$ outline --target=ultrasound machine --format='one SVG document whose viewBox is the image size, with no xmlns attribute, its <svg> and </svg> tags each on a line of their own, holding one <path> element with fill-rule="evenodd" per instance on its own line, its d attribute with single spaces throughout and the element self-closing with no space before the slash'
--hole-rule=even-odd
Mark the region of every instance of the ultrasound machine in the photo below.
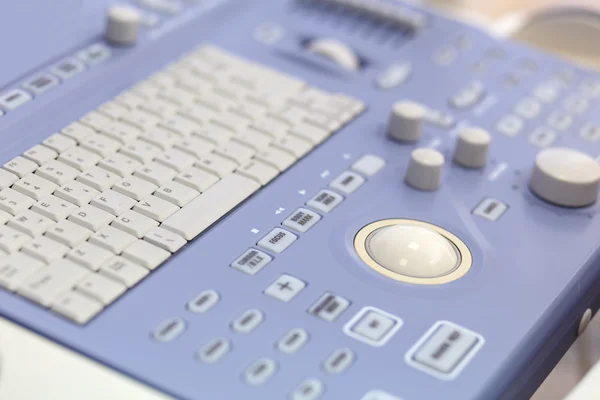
<svg viewBox="0 0 600 400">
<path fill-rule="evenodd" d="M 3 38 L 0 78 L 0 317 L 167 396 L 175 399 L 408 400 L 528 399 L 577 337 L 578 329 L 600 306 L 600 206 L 597 201 L 600 178 L 600 76 L 539 51 L 505 40 L 412 3 L 379 0 L 102 0 L 6 1 L 0 13 L 0 32 Z M 1 356 L 12 343 L 0 342 L 0 389 L 9 363 Z"/>
</svg>

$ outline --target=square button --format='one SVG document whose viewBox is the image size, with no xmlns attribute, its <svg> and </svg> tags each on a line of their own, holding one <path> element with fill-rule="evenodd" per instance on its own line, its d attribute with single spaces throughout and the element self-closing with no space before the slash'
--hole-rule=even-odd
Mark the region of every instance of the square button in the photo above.
<svg viewBox="0 0 600 400">
<path fill-rule="evenodd" d="M 310 210 L 303 208 L 299 208 L 291 215 L 287 219 L 282 222 L 283 225 L 298 232 L 305 233 L 315 225 L 321 218 L 321 216 L 314 212 Z"/>
<path fill-rule="evenodd" d="M 329 190 L 322 190 L 315 196 L 306 203 L 306 205 L 324 213 L 329 213 L 336 207 L 344 200 L 343 196 Z"/>
<path fill-rule="evenodd" d="M 382 346 L 389 341 L 394 334 L 399 330 L 403 323 L 401 319 L 391 314 L 373 307 L 365 307 L 350 320 L 344 327 L 344 332 L 355 339 L 376 347 Z"/>
<path fill-rule="evenodd" d="M 283 229 L 279 228 L 275 228 L 256 244 L 261 247 L 274 253 L 281 253 L 297 240 L 297 236 Z"/>
<path fill-rule="evenodd" d="M 297 295 L 306 287 L 306 283 L 299 279 L 290 275 L 283 274 L 264 291 L 265 294 L 283 302 L 288 302 L 294 298 Z"/>
<path fill-rule="evenodd" d="M 350 305 L 350 301 L 340 296 L 335 295 L 329 292 L 325 292 L 309 309 L 308 312 L 313 315 L 326 321 L 331 322 L 335 321 Z"/>
<path fill-rule="evenodd" d="M 345 171 L 331 182 L 329 185 L 330 187 L 343 193 L 348 195 L 354 192 L 359 188 L 365 183 L 365 179 L 361 176 L 351 171 Z"/>
</svg>

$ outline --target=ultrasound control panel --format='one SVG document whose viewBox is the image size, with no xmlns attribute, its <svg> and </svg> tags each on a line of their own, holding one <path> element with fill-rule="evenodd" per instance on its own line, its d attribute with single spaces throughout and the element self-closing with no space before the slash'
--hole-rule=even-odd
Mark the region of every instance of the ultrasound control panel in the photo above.
<svg viewBox="0 0 600 400">
<path fill-rule="evenodd" d="M 14 39 L 4 46 L 0 81 L 0 315 L 177 399 L 345 399 L 378 400 L 529 398 L 575 338 L 583 311 L 599 307 L 598 191 L 600 180 L 600 76 L 537 51 L 497 38 L 426 9 L 392 0 L 135 0 L 120 3 L 90 0 L 27 4 L 12 2 L 0 16 L 0 34 Z"/>
</svg>

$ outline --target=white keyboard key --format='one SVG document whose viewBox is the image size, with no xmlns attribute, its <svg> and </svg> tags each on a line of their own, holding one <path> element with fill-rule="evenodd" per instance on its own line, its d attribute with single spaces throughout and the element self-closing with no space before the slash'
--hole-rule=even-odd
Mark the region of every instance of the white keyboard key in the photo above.
<svg viewBox="0 0 600 400">
<path fill-rule="evenodd" d="M 180 208 L 169 202 L 161 199 L 155 196 L 149 196 L 139 202 L 134 206 L 133 210 L 139 213 L 155 220 L 159 222 L 163 221 L 179 210 Z"/>
<path fill-rule="evenodd" d="M 90 202 L 92 198 L 100 194 L 100 192 L 80 182 L 76 181 L 72 181 L 66 183 L 54 191 L 54 195 L 78 206 L 82 206 Z"/>
<path fill-rule="evenodd" d="M 181 172 L 186 169 L 193 166 L 196 160 L 194 156 L 189 155 L 189 154 L 178 149 L 173 148 L 166 151 L 155 158 L 155 162 L 162 164 L 169 168 L 176 170 L 177 172 Z"/>
<path fill-rule="evenodd" d="M 100 274 L 107 277 L 128 287 L 132 287 L 149 274 L 149 270 L 123 257 L 115 257 L 106 263 L 100 268 L 99 273 Z"/>
<path fill-rule="evenodd" d="M 90 151 L 102 157 L 106 157 L 116 151 L 121 147 L 121 142 L 104 135 L 96 134 L 91 136 L 90 136 L 81 141 L 80 147 Z"/>
<path fill-rule="evenodd" d="M 238 114 L 245 118 L 255 121 L 260 119 L 266 115 L 266 110 L 263 106 L 256 105 L 250 102 L 240 102 L 228 110 L 233 113 Z"/>
<path fill-rule="evenodd" d="M 161 120 L 175 114 L 177 110 L 176 106 L 169 102 L 155 97 L 148 100 L 141 104 L 140 103 L 139 109 L 161 119 Z"/>
<path fill-rule="evenodd" d="M 24 152 L 23 156 L 31 161 L 35 162 L 38 166 L 46 163 L 54 159 L 58 156 L 57 152 L 45 146 L 41 145 L 37 145 Z"/>
<path fill-rule="evenodd" d="M 82 280 L 76 287 L 76 291 L 81 293 L 105 305 L 109 305 L 111 303 L 127 290 L 127 286 L 99 274 L 91 274 Z"/>
<path fill-rule="evenodd" d="M 121 148 L 121 152 L 112 155 L 104 159 L 99 162 L 98 167 L 104 169 L 121 177 L 128 176 L 141 166 L 141 162 L 133 156 L 133 158 L 129 156 Z"/>
<path fill-rule="evenodd" d="M 100 113 L 112 119 L 118 119 L 122 115 L 127 112 L 129 112 L 127 108 L 114 101 L 109 101 L 103 104 L 96 110 Z"/>
<path fill-rule="evenodd" d="M 123 257 L 133 262 L 151 270 L 156 268 L 172 255 L 171 253 L 143 240 L 139 240 L 123 252 Z"/>
<path fill-rule="evenodd" d="M 53 263 L 48 267 L 42 269 L 19 285 L 18 293 L 44 306 L 49 307 L 53 300 L 59 296 L 62 292 L 69 291 L 90 273 L 90 271 L 66 259 L 62 259 Z"/>
<path fill-rule="evenodd" d="M 274 138 L 281 137 L 287 135 L 289 128 L 286 124 L 278 120 L 268 117 L 252 123 L 252 128 Z"/>
<path fill-rule="evenodd" d="M 235 134 L 223 127 L 210 123 L 205 126 L 201 128 L 194 131 L 193 135 L 204 139 L 213 143 L 217 145 L 228 142 L 233 136 Z"/>
<path fill-rule="evenodd" d="M 199 192 L 187 186 L 177 182 L 171 181 L 160 187 L 154 194 L 155 196 L 174 204 L 177 206 L 182 207 L 186 205 L 200 194 Z"/>
<path fill-rule="evenodd" d="M 135 176 L 127 176 L 115 184 L 111 189 L 138 201 L 152 193 L 159 187 L 145 180 Z"/>
<path fill-rule="evenodd" d="M 142 131 L 147 132 L 155 129 L 160 121 L 160 117 L 154 116 L 141 110 L 136 109 L 124 114 L 120 118 L 120 120 Z"/>
<path fill-rule="evenodd" d="M 191 135 L 199 126 L 198 124 L 193 122 L 186 118 L 179 115 L 175 115 L 164 119 L 159 123 L 159 127 L 173 132 L 183 137 L 187 137 Z"/>
<path fill-rule="evenodd" d="M 0 190 L 10 187 L 11 185 L 19 179 L 16 175 L 5 170 L 1 169 L 0 170 Z"/>
<path fill-rule="evenodd" d="M 95 134 L 95 130 L 89 127 L 78 122 L 74 122 L 62 130 L 61 133 L 69 137 L 77 142 L 79 142 L 89 136 Z M 62 150 L 56 150 L 60 153 L 65 152 Z"/>
<path fill-rule="evenodd" d="M 126 124 L 119 121 L 114 121 L 102 128 L 99 132 L 100 134 L 110 138 L 118 141 L 123 144 L 131 142 L 137 139 L 141 133 L 141 131 L 131 126 Z"/>
<path fill-rule="evenodd" d="M 71 261 L 94 271 L 98 271 L 100 267 L 114 257 L 114 254 L 110 251 L 101 247 L 88 242 L 84 242 L 71 250 L 65 257 Z"/>
<path fill-rule="evenodd" d="M 195 103 L 196 96 L 188 90 L 178 87 L 179 85 L 172 87 L 163 89 L 157 97 L 172 104 L 180 106 L 189 106 Z"/>
<path fill-rule="evenodd" d="M 178 149 L 197 158 L 209 153 L 215 149 L 216 145 L 200 137 L 196 136 L 192 136 L 182 140 L 174 145 L 174 148 Z"/>
<path fill-rule="evenodd" d="M 252 180 L 236 174 L 232 174 L 224 178 L 175 214 L 162 223 L 162 227 L 175 233 L 183 237 L 187 240 L 191 240 L 252 194 L 259 189 L 260 185 Z"/>
<path fill-rule="evenodd" d="M 119 180 L 119 176 L 100 167 L 94 166 L 79 175 L 75 180 L 99 191 L 104 191 L 108 189 Z"/>
<path fill-rule="evenodd" d="M 203 126 L 208 124 L 214 119 L 216 115 L 215 111 L 210 109 L 205 106 L 195 104 L 193 105 L 188 105 L 180 108 L 177 114 L 189 120 L 192 122 Z"/>
<path fill-rule="evenodd" d="M 231 140 L 238 142 L 242 144 L 255 150 L 261 150 L 265 148 L 271 144 L 273 140 L 272 137 L 251 128 L 234 135 Z"/>
<path fill-rule="evenodd" d="M 279 149 L 291 154 L 297 158 L 300 158 L 307 154 L 314 147 L 312 143 L 306 140 L 296 136 L 292 135 L 287 135 L 276 140 L 273 144 L 273 146 Z"/>
<path fill-rule="evenodd" d="M 161 164 L 155 162 L 151 162 L 151 163 L 144 165 L 139 168 L 134 172 L 134 176 L 144 179 L 152 183 L 157 186 L 160 186 L 165 183 L 173 179 L 178 172 Z"/>
<path fill-rule="evenodd" d="M 161 148 L 154 145 L 148 142 L 141 140 L 136 140 L 126 145 L 120 149 L 120 153 L 121 153 L 139 162 L 144 163 L 150 162 L 151 160 L 161 152 Z"/>
<path fill-rule="evenodd" d="M 7 253 L 12 253 L 16 252 L 26 243 L 31 240 L 31 237 L 24 233 L 6 225 L 0 225 L 0 249 Z"/>
<path fill-rule="evenodd" d="M 8 163 L 4 164 L 3 168 L 7 171 L 16 175 L 20 178 L 22 178 L 27 175 L 33 172 L 37 169 L 38 165 L 34 162 L 27 159 L 19 156 L 8 162 Z"/>
<path fill-rule="evenodd" d="M 80 147 L 74 147 L 64 152 L 59 156 L 58 160 L 80 171 L 84 171 L 97 164 L 101 159 L 101 157 L 91 152 Z"/>
<path fill-rule="evenodd" d="M 141 96 L 134 91 L 127 91 L 120 94 L 115 98 L 115 102 L 121 106 L 126 108 L 129 112 L 121 115 L 127 114 L 131 111 L 137 109 L 137 107 L 145 101 L 145 97 Z"/>
<path fill-rule="evenodd" d="M 296 158 L 290 154 L 271 146 L 271 147 L 260 152 L 255 156 L 255 159 L 270 165 L 276 168 L 280 171 L 284 171 L 296 162 Z"/>
<path fill-rule="evenodd" d="M 159 247 L 172 253 L 174 253 L 182 247 L 187 243 L 185 239 L 178 235 L 159 227 L 158 227 L 148 232 L 143 239 Z"/>
<path fill-rule="evenodd" d="M 20 251 L 47 264 L 49 264 L 61 258 L 69 251 L 69 247 L 52 240 L 44 236 L 40 236 L 25 244 Z"/>
<path fill-rule="evenodd" d="M 159 225 L 159 223 L 152 219 L 132 210 L 128 210 L 114 220 L 111 225 L 116 228 L 135 236 L 140 239 L 148 232 Z"/>
<path fill-rule="evenodd" d="M 11 220 L 13 216 L 9 213 L 4 211 L 0 211 L 0 225 L 2 225 L 6 223 L 10 218 Z"/>
<path fill-rule="evenodd" d="M 70 319 L 79 324 L 85 324 L 103 309 L 103 304 L 77 292 L 71 291 L 66 291 L 53 300 L 52 305 L 52 310 L 57 313 L 62 315 L 65 317 Z"/>
<path fill-rule="evenodd" d="M 279 171 L 275 168 L 269 165 L 256 160 L 252 160 L 243 164 L 241 167 L 236 170 L 236 173 L 242 175 L 255 181 L 262 185 L 265 185 L 273 179 L 278 175 L 279 175 Z"/>
<path fill-rule="evenodd" d="M 91 205 L 85 205 L 71 214 L 68 218 L 69 221 L 73 222 L 93 231 L 96 231 L 109 224 L 114 219 L 114 215 Z"/>
<path fill-rule="evenodd" d="M 75 179 L 80 172 L 76 169 L 61 162 L 56 160 L 53 160 L 48 163 L 40 167 L 35 173 L 40 176 L 58 185 L 62 185 L 68 181 Z"/>
<path fill-rule="evenodd" d="M 110 123 L 112 119 L 102 114 L 95 111 L 91 111 L 78 120 L 83 124 L 97 131 L 101 130 L 104 126 Z"/>
<path fill-rule="evenodd" d="M 303 139 L 307 140 L 316 145 L 324 141 L 330 134 L 327 130 L 308 124 L 302 124 L 296 126 L 292 128 L 290 133 L 299 137 Z"/>
<path fill-rule="evenodd" d="M 65 219 L 75 210 L 79 208 L 77 206 L 67 201 L 53 195 L 50 195 L 32 205 L 31 210 L 37 213 L 47 217 L 55 221 L 59 221 Z"/>
<path fill-rule="evenodd" d="M 90 243 L 95 244 L 108 250 L 116 254 L 120 254 L 127 247 L 134 243 L 137 239 L 137 237 L 111 226 L 106 226 L 94 234 L 89 240 Z"/>
<path fill-rule="evenodd" d="M 205 171 L 198 168 L 191 168 L 174 178 L 174 180 L 199 192 L 203 192 L 213 185 L 219 180 L 218 176 Z"/>
<path fill-rule="evenodd" d="M 0 210 L 3 210 L 13 215 L 15 215 L 33 205 L 35 201 L 31 198 L 10 188 L 0 190 Z"/>
<path fill-rule="evenodd" d="M 61 153 L 77 145 L 77 141 L 72 138 L 62 134 L 56 133 L 44 140 L 43 143 L 44 145 L 58 153 Z"/>
<path fill-rule="evenodd" d="M 45 266 L 43 263 L 22 253 L 18 252 L 14 254 L 0 259 L 0 286 L 5 288 L 11 291 L 15 291 L 21 283 Z"/>
<path fill-rule="evenodd" d="M 29 236 L 34 237 L 43 233 L 52 226 L 56 222 L 42 215 L 38 214 L 31 210 L 24 210 L 23 212 L 17 215 L 7 222 L 7 225 L 29 235 Z"/>
<path fill-rule="evenodd" d="M 217 147 L 214 153 L 237 163 L 237 164 L 241 164 L 247 161 L 255 154 L 255 150 L 242 144 L 232 140 Z"/>
<path fill-rule="evenodd" d="M 225 112 L 218 115 L 212 120 L 215 124 L 223 127 L 229 130 L 234 133 L 242 132 L 251 126 L 252 121 L 238 114 L 230 112 Z"/>
<path fill-rule="evenodd" d="M 54 190 L 58 188 L 57 185 L 45 179 L 38 175 L 33 174 L 29 174 L 13 184 L 13 189 L 34 199 L 39 201 L 41 199 L 51 194 Z"/>
<path fill-rule="evenodd" d="M 115 216 L 117 216 L 123 213 L 128 210 L 136 204 L 136 201 L 131 198 L 112 190 L 109 190 L 102 193 L 92 200 L 91 204 L 99 209 L 109 213 Z"/>
<path fill-rule="evenodd" d="M 73 248 L 84 242 L 92 235 L 92 231 L 68 220 L 63 220 L 46 231 L 45 236 L 46 236 L 55 241 L 63 244 L 71 248 Z"/>
<path fill-rule="evenodd" d="M 226 176 L 231 174 L 239 165 L 234 162 L 219 155 L 213 154 L 209 154 L 200 158 L 195 165 L 197 167 L 222 178 Z"/>
<path fill-rule="evenodd" d="M 163 150 L 165 150 L 171 147 L 182 138 L 179 134 L 173 132 L 159 127 L 153 129 L 146 132 L 140 136 L 140 139 L 160 148 Z"/>
</svg>

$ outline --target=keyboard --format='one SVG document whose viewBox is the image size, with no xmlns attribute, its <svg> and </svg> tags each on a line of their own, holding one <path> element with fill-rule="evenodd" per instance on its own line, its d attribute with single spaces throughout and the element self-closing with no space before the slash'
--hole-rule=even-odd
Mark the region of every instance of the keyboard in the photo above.
<svg viewBox="0 0 600 400">
<path fill-rule="evenodd" d="M 371 400 L 528 398 L 575 339 L 581 318 L 598 308 L 598 209 L 600 121 L 597 116 L 600 76 L 521 45 L 501 40 L 429 10 L 393 1 L 307 0 L 137 0 L 120 4 L 84 1 L 78 10 L 39 1 L 33 14 L 14 2 L 0 18 L 0 32 L 6 37 L 24 25 L 34 27 L 7 48 L 0 74 L 0 315 L 170 396 L 183 399 L 350 399 Z"/>
</svg>

